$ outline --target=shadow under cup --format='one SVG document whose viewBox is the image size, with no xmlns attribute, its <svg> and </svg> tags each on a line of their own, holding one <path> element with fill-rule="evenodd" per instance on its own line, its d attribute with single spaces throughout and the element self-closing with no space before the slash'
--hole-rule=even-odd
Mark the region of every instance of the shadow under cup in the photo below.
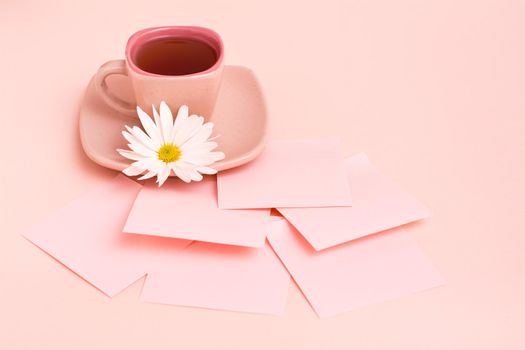
<svg viewBox="0 0 525 350">
<path fill-rule="evenodd" d="M 201 30 L 197 31 L 183 28 L 166 28 L 162 30 L 146 32 L 135 38 L 134 43 L 130 43 L 129 52 L 130 65 L 144 74 L 167 76 L 184 76 L 204 73 L 213 69 L 218 65 L 222 55 L 222 47 L 219 36 L 212 31 Z"/>
</svg>

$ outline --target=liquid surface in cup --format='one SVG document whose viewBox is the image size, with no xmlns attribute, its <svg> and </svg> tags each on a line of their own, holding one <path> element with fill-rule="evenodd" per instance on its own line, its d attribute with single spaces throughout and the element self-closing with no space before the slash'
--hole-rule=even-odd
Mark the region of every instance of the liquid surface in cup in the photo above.
<svg viewBox="0 0 525 350">
<path fill-rule="evenodd" d="M 147 72 L 162 75 L 184 75 L 196 73 L 204 71 L 212 67 L 217 60 L 217 53 L 211 46 L 199 40 L 183 38 L 166 38 L 148 42 L 142 45 L 137 51 L 135 58 L 135 64 L 141 69 Z"/>
</svg>

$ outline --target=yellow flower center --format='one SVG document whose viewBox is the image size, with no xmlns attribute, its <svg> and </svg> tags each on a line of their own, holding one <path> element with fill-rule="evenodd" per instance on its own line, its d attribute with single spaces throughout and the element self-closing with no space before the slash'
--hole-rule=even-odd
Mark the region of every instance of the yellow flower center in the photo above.
<svg viewBox="0 0 525 350">
<path fill-rule="evenodd" d="M 173 144 L 163 144 L 158 151 L 158 159 L 166 163 L 169 163 L 177 161 L 180 158 L 181 154 L 179 147 Z"/>
</svg>

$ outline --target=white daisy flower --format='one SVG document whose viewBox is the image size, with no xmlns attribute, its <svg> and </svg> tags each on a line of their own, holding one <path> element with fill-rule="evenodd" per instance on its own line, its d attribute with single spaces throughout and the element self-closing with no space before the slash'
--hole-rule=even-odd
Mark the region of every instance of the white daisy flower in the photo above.
<svg viewBox="0 0 525 350">
<path fill-rule="evenodd" d="M 160 104 L 160 115 L 152 105 L 154 120 L 137 105 L 137 112 L 144 130 L 136 126 L 132 128 L 126 126 L 127 131 L 121 132 L 128 143 L 129 150 L 117 149 L 123 157 L 135 161 L 122 172 L 128 176 L 135 176 L 142 175 L 139 180 L 147 179 L 156 176 L 159 187 L 163 184 L 172 172 L 182 180 L 188 183 L 192 181 L 199 181 L 203 178 L 202 174 L 214 174 L 218 172 L 209 165 L 226 157 L 223 152 L 211 152 L 219 145 L 209 139 L 213 130 L 213 122 L 204 123 L 204 118 L 196 115 L 189 115 L 188 107 L 184 105 L 179 108 L 175 122 L 167 104 L 163 100 Z"/>
</svg>

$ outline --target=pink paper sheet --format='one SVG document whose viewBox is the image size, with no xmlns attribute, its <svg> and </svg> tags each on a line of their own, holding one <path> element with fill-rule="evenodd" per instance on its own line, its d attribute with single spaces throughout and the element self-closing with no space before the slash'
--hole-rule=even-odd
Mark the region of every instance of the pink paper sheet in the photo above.
<svg viewBox="0 0 525 350">
<path fill-rule="evenodd" d="M 270 221 L 269 242 L 320 317 L 328 317 L 367 305 L 384 301 L 444 284 L 444 280 L 420 250 L 412 239 L 411 240 L 401 228 L 391 230 L 319 252 L 315 251 L 293 227 L 286 220 Z"/>
<path fill-rule="evenodd" d="M 124 228 L 124 232 L 154 235 L 218 243 L 254 247 L 260 247 L 264 246 L 267 229 L 267 223 L 270 213 L 270 209 L 232 210 L 222 210 L 217 207 L 216 182 L 215 177 L 208 177 L 200 182 L 187 184 L 175 179 L 170 179 L 160 188 L 153 184 L 146 185 L 140 192 L 132 208 Z"/>
<path fill-rule="evenodd" d="M 99 188 L 86 194 L 32 227 L 23 234 L 26 238 L 55 258 L 83 278 L 109 296 L 113 296 L 147 273 L 149 262 L 162 251 L 181 248 L 187 245 L 188 241 L 169 240 L 171 242 L 160 242 L 159 238 L 145 242 L 142 238 L 123 234 L 122 229 L 129 211 L 141 186 L 123 175 L 119 175 Z"/>
<path fill-rule="evenodd" d="M 185 249 L 169 256 L 163 257 L 162 262 L 152 269 L 148 275 L 141 296 L 141 300 L 148 302 L 218 309 L 234 311 L 279 315 L 283 313 L 287 297 L 290 278 L 286 270 L 270 247 L 266 244 L 264 248 L 260 249 L 195 242 Z"/>
<path fill-rule="evenodd" d="M 255 160 L 241 167 L 218 173 L 218 187 L 219 207 L 229 209 L 286 207 L 308 207 L 347 206 L 352 204 L 349 187 L 342 164 L 342 158 L 340 154 L 340 142 L 336 139 L 310 139 L 306 140 L 282 140 L 269 142 L 264 152 Z"/>
<path fill-rule="evenodd" d="M 320 250 L 330 247 L 361 237 L 398 226 L 430 216 L 430 211 L 418 201 L 400 189 L 387 178 L 377 171 L 363 152 L 362 153 L 346 159 L 344 163 L 353 196 L 353 203 L 351 207 L 313 208 L 278 208 L 282 215 L 286 217 L 316 250 Z"/>
</svg>

